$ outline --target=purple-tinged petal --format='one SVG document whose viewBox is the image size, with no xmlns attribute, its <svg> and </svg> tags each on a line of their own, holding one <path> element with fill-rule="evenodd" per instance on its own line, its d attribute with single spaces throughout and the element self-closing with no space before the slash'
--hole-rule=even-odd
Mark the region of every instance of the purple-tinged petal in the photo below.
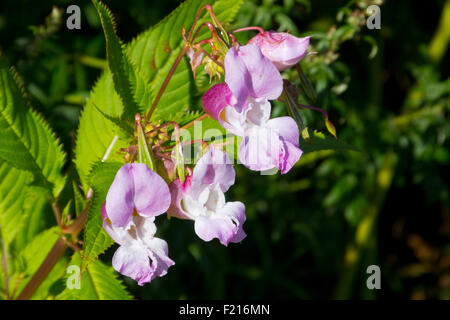
<svg viewBox="0 0 450 320">
<path fill-rule="evenodd" d="M 127 241 L 127 233 L 125 228 L 121 227 L 116 227 L 112 226 L 110 219 L 108 218 L 106 213 L 105 204 L 103 204 L 101 208 L 101 212 L 103 223 L 103 227 L 110 237 L 117 243 L 121 245 L 125 244 Z"/>
<path fill-rule="evenodd" d="M 302 150 L 298 149 L 299 143 L 299 132 L 298 127 L 295 121 L 290 117 L 278 117 L 280 118 L 275 118 L 268 121 L 267 126 L 271 128 L 278 133 L 280 137 L 281 145 L 279 161 L 278 167 L 283 175 L 286 173 L 294 166 L 294 164 L 298 161 L 302 154 Z"/>
<path fill-rule="evenodd" d="M 178 179 L 174 180 L 169 186 L 171 194 L 171 204 L 167 212 L 171 216 L 173 216 L 182 219 L 190 219 L 184 214 L 181 202 L 184 196 L 189 193 L 191 182 L 191 176 L 188 176 L 184 184 Z"/>
<path fill-rule="evenodd" d="M 229 242 L 235 235 L 235 226 L 230 218 L 210 218 L 203 216 L 199 216 L 195 221 L 194 228 L 197 235 L 203 240 L 207 242 L 217 237 L 223 245 L 227 246 Z"/>
<path fill-rule="evenodd" d="M 251 85 L 250 95 L 254 98 L 264 98 L 270 100 L 278 99 L 283 89 L 283 83 L 280 73 L 273 63 L 263 55 L 260 49 L 255 45 L 250 44 L 239 48 L 239 55 L 244 62 L 251 77 L 252 87 Z M 232 91 L 234 95 L 233 88 Z"/>
<path fill-rule="evenodd" d="M 168 247 L 167 242 L 159 238 L 153 238 L 153 239 L 145 243 L 149 246 L 151 254 L 151 258 L 154 262 L 155 265 L 154 276 L 158 276 L 161 277 L 167 274 L 167 271 L 169 267 L 174 265 L 176 263 L 168 257 Z"/>
<path fill-rule="evenodd" d="M 167 211 L 171 201 L 170 191 L 164 179 L 148 168 L 146 164 L 140 163 L 133 163 L 132 172 L 134 180 L 134 186 L 135 190 L 134 195 L 134 205 L 138 213 L 143 216 L 152 217 L 159 215 Z"/>
<path fill-rule="evenodd" d="M 281 141 L 283 145 L 280 154 L 279 164 L 278 167 L 280 170 L 281 174 L 284 174 L 288 172 L 295 164 L 300 158 L 303 152 L 303 151 L 296 146 L 289 142 L 284 140 L 285 139 L 281 138 Z"/>
<path fill-rule="evenodd" d="M 270 117 L 271 111 L 271 106 L 270 102 L 266 99 L 255 99 L 249 98 L 247 106 L 244 110 L 244 116 L 247 126 L 247 127 L 254 126 L 265 126 Z"/>
<path fill-rule="evenodd" d="M 152 239 L 144 241 L 144 244 L 138 243 L 134 243 L 130 245 L 120 246 L 114 254 L 112 262 L 114 269 L 122 274 L 132 278 L 137 281 L 140 286 L 150 282 L 155 278 L 163 276 L 167 274 L 167 269 L 176 263 L 168 257 L 168 249 L 167 244 L 164 240 L 157 238 L 152 238 Z"/>
<path fill-rule="evenodd" d="M 229 239 L 229 242 L 237 243 L 242 241 L 246 236 L 246 234 L 243 229 L 243 225 L 246 220 L 245 211 L 245 205 L 241 202 L 228 202 L 222 209 L 218 214 L 224 214 L 231 218 L 233 223 L 235 224 L 235 229 L 233 237 Z"/>
<path fill-rule="evenodd" d="M 267 122 L 267 126 L 272 129 L 276 131 L 279 135 L 282 138 L 286 141 L 296 146 L 300 145 L 299 144 L 299 130 L 297 125 L 294 119 L 286 116 L 287 117 L 280 117 L 272 119 Z"/>
<path fill-rule="evenodd" d="M 246 235 L 242 228 L 243 224 L 245 221 L 245 206 L 240 202 L 229 202 L 218 212 L 213 216 L 200 216 L 196 218 L 194 227 L 197 235 L 203 240 L 208 242 L 217 237 L 221 243 L 226 246 L 231 242 L 237 243 L 243 240 L 246 236 Z"/>
<path fill-rule="evenodd" d="M 214 184 L 218 184 L 223 193 L 228 190 L 230 186 L 234 184 L 235 178 L 235 172 L 232 166 L 232 163 L 228 155 L 224 152 L 212 146 L 210 146 L 209 150 L 201 157 L 194 168 L 192 182 L 192 186 L 191 195 L 195 198 L 202 192 L 205 187 Z"/>
<path fill-rule="evenodd" d="M 277 133 L 270 128 L 262 127 L 254 127 L 248 131 L 239 148 L 239 160 L 247 167 L 252 170 L 259 171 L 267 170 L 278 167 L 281 142 Z"/>
<path fill-rule="evenodd" d="M 235 105 L 240 112 L 245 103 L 251 91 L 253 92 L 252 76 L 250 74 L 244 61 L 241 57 L 236 48 L 230 48 L 225 57 L 224 64 L 225 62 L 225 81 L 228 86 L 236 99 Z"/>
<path fill-rule="evenodd" d="M 105 207 L 107 215 L 111 222 L 114 226 L 123 227 L 127 225 L 134 209 L 134 185 L 132 172 L 132 164 L 127 163 L 120 168 L 117 173 L 112 184 L 111 185 L 106 197 L 106 202 Z"/>
<path fill-rule="evenodd" d="M 281 71 L 291 67 L 297 63 L 306 55 L 306 51 L 311 37 L 298 38 L 287 33 L 280 33 L 269 31 L 257 35 L 249 40 L 248 44 L 253 44 L 258 46 L 261 50 L 264 56 L 271 60 L 277 68 Z"/>
<path fill-rule="evenodd" d="M 155 268 L 153 260 L 151 264 L 148 251 L 143 247 L 136 245 L 130 245 L 128 246 L 120 246 L 115 253 L 112 260 L 112 264 L 114 269 L 120 273 L 124 275 L 132 278 L 137 281 L 140 286 L 150 282 L 154 279 L 155 275 L 154 274 Z"/>
</svg>

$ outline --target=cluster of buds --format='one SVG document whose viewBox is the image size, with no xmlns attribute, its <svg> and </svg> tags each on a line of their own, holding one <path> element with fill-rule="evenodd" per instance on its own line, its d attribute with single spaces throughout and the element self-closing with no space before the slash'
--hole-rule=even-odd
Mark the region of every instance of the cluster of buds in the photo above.
<svg viewBox="0 0 450 320">
<path fill-rule="evenodd" d="M 229 156 L 219 148 L 201 141 L 203 154 L 193 168 L 184 164 L 179 128 L 177 122 L 151 123 L 136 115 L 134 144 L 124 150 L 127 163 L 118 171 L 109 191 L 101 211 L 104 229 L 120 246 L 113 256 L 113 266 L 118 272 L 135 279 L 140 286 L 166 274 L 168 269 L 174 262 L 168 255 L 168 246 L 165 241 L 156 237 L 155 217 L 165 213 L 172 217 L 194 221 L 194 232 L 204 241 L 210 241 L 216 238 L 224 245 L 240 242 L 247 236 L 242 228 L 246 219 L 244 203 L 240 202 L 226 202 L 224 193 L 235 183 L 235 172 Z M 185 47 L 181 54 L 188 54 L 193 72 L 202 64 L 211 78 L 225 81 L 214 85 L 201 97 L 205 113 L 216 120 L 228 131 L 243 138 L 239 150 L 239 160 L 249 169 L 259 171 L 275 169 L 284 174 L 290 170 L 303 154 L 299 146 L 299 129 L 295 120 L 288 116 L 271 119 L 271 100 L 281 99 L 282 93 L 290 94 L 279 72 L 297 64 L 305 56 L 310 37 L 298 38 L 289 34 L 263 30 L 257 27 L 250 27 L 227 32 L 214 14 L 211 6 L 205 5 L 199 12 L 189 33 L 182 29 Z M 245 45 L 239 44 L 233 34 L 247 30 L 256 30 L 260 32 Z M 201 24 L 196 30 L 196 24 L 204 10 L 208 11 L 212 21 Z M 202 28 L 208 28 L 212 37 L 196 42 L 196 38 Z M 169 129 L 172 125 L 176 137 L 175 142 L 169 140 Z M 174 66 L 169 74 L 173 74 Z"/>
</svg>

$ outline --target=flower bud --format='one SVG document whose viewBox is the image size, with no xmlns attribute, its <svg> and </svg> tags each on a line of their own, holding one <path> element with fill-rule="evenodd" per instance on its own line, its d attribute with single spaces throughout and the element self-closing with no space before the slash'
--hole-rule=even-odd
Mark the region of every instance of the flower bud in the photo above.
<svg viewBox="0 0 450 320">
<path fill-rule="evenodd" d="M 290 33 L 279 33 L 272 31 L 266 31 L 261 33 L 249 40 L 248 44 L 253 44 L 258 46 L 265 57 L 272 61 L 279 71 L 284 70 L 293 66 L 301 60 L 305 56 L 307 48 L 309 44 L 310 37 L 299 38 L 289 34 Z"/>
</svg>

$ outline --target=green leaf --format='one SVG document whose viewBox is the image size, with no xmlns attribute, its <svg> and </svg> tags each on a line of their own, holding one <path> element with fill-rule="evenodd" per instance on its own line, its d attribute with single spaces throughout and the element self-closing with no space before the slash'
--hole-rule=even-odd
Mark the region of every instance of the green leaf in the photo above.
<svg viewBox="0 0 450 320">
<path fill-rule="evenodd" d="M 170 15 L 155 26 L 140 35 L 125 47 L 125 51 L 130 60 L 134 70 L 144 81 L 135 82 L 134 97 L 138 104 L 146 107 L 146 112 L 153 101 L 173 63 L 183 46 L 181 31 L 182 27 L 190 28 L 196 14 L 203 4 L 212 1 L 196 0 L 188 0 L 182 4 Z M 110 159 L 116 161 L 122 160 L 117 151 L 128 146 L 132 138 L 127 132 L 111 121 L 94 107 L 98 106 L 104 114 L 116 117 L 121 115 L 124 108 L 119 96 L 114 89 L 114 82 L 110 71 L 108 69 L 100 78 L 93 90 L 81 116 L 75 152 L 76 157 L 75 162 L 84 187 L 86 192 L 88 187 L 88 177 L 94 163 L 102 159 L 112 140 L 114 134 L 119 135 L 119 139 L 112 149 Z M 188 111 L 194 93 L 195 83 L 192 77 L 188 62 L 184 58 L 176 70 L 152 117 L 153 120 L 173 120 L 175 116 Z M 214 3 L 214 11 L 221 21 L 230 22 L 237 12 L 243 0 L 221 0 Z M 145 93 L 149 91 L 153 93 L 151 97 Z"/>
<path fill-rule="evenodd" d="M 94 260 L 110 246 L 113 244 L 113 241 L 103 228 L 101 214 L 101 207 L 106 199 L 106 195 L 112 183 L 117 172 L 122 165 L 121 163 L 111 162 L 100 163 L 95 164 L 90 177 L 90 184 L 94 190 L 91 207 L 88 214 L 88 218 L 85 229 L 85 249 L 83 253 L 83 260 L 90 261 Z"/>
<path fill-rule="evenodd" d="M 13 257 L 14 267 L 10 272 L 10 283 L 15 283 L 19 283 L 15 291 L 20 293 L 40 266 L 58 239 L 58 227 L 53 227 L 42 232 L 35 236 L 31 242 L 15 257 Z M 22 281 L 18 282 L 19 274 Z"/>
<path fill-rule="evenodd" d="M 59 143 L 47 124 L 40 115 L 30 108 L 23 96 L 23 91 L 17 74 L 8 70 L 8 66 L 4 60 L 0 57 L 0 158 L 16 168 L 29 171 L 33 174 L 35 179 L 34 183 L 44 187 L 50 191 L 56 197 L 61 190 L 64 184 L 64 179 L 61 172 L 65 160 L 65 156 Z"/>
<path fill-rule="evenodd" d="M 356 151 L 358 150 L 340 139 L 337 139 L 331 136 L 323 134 L 322 132 L 314 131 L 310 138 L 308 142 L 300 138 L 300 149 L 305 153 L 307 153 L 322 150 L 351 150 Z"/>
<path fill-rule="evenodd" d="M 78 289 L 75 288 L 71 289 L 67 288 L 56 298 L 62 300 L 131 300 L 132 298 L 125 288 L 121 281 L 117 279 L 116 275 L 112 267 L 109 267 L 99 261 L 92 262 L 87 265 L 86 268 L 81 268 L 82 260 L 79 254 L 75 252 L 69 265 L 79 266 L 81 271 L 80 288 Z"/>
<path fill-rule="evenodd" d="M 123 50 L 123 46 L 119 38 L 117 37 L 113 17 L 109 9 L 102 3 L 96 0 L 92 0 L 93 3 L 100 17 L 106 40 L 106 53 L 109 69 L 111 70 L 115 89 L 119 95 L 124 106 L 124 116 L 126 119 L 133 120 L 136 113 L 140 111 L 138 106 L 135 101 L 134 94 L 138 94 L 138 99 L 141 100 L 143 95 L 147 98 L 144 103 L 148 103 L 148 89 L 144 84 L 143 79 L 141 79 L 140 74 L 135 72 L 127 55 Z M 135 90 L 138 88 L 142 88 L 144 90 Z"/>
<path fill-rule="evenodd" d="M 23 225 L 26 217 L 23 213 L 23 207 L 26 196 L 26 192 L 23 191 L 34 178 L 30 172 L 19 170 L 13 167 L 8 163 L 0 159 L 0 194 L 2 195 L 0 198 L 0 237 L 6 244 L 11 243 L 17 233 Z"/>
</svg>

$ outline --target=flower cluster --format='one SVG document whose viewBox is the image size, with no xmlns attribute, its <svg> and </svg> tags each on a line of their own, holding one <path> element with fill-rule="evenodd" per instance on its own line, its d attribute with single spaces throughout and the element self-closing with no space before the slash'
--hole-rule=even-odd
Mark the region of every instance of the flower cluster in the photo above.
<svg viewBox="0 0 450 320">
<path fill-rule="evenodd" d="M 243 138 L 242 142 L 239 148 L 239 160 L 251 170 L 262 171 L 278 168 L 282 174 L 288 172 L 299 159 L 302 153 L 299 147 L 299 130 L 295 121 L 290 117 L 281 117 L 270 120 L 271 106 L 269 101 L 278 99 L 283 91 L 283 82 L 280 71 L 296 64 L 305 54 L 310 38 L 297 38 L 289 34 L 264 31 L 251 39 L 245 46 L 234 44 L 225 55 L 224 62 L 225 83 L 216 84 L 206 92 L 202 99 L 203 106 L 206 113 L 216 120 L 228 131 Z"/>
<path fill-rule="evenodd" d="M 148 123 L 143 127 L 141 117 L 136 115 L 136 132 L 138 143 L 125 150 L 127 163 L 120 168 L 107 194 L 106 200 L 101 209 L 104 229 L 119 246 L 114 255 L 112 263 L 115 270 L 134 279 L 141 285 L 150 282 L 156 277 L 164 276 L 175 263 L 168 255 L 168 244 L 156 236 L 155 217 L 165 213 L 172 217 L 194 221 L 194 230 L 201 240 L 210 241 L 216 238 L 224 245 L 241 242 L 246 236 L 243 227 L 246 219 L 244 203 L 240 202 L 226 202 L 224 193 L 235 183 L 235 173 L 230 157 L 219 148 L 202 141 L 205 150 L 193 169 L 186 167 L 180 154 L 179 127 L 175 122 L 155 125 Z M 215 24 L 205 23 L 212 33 L 212 38 L 200 43 L 193 43 L 196 34 L 182 32 L 186 42 L 184 53 L 190 58 L 193 71 L 202 64 L 211 76 L 220 78 L 223 74 L 225 82 L 213 85 L 201 98 L 205 112 L 220 123 L 228 131 L 242 139 L 238 155 L 241 162 L 251 170 L 261 171 L 277 169 L 283 174 L 288 172 L 303 154 L 299 147 L 299 130 L 295 121 L 290 117 L 271 118 L 271 101 L 279 98 L 284 89 L 280 71 L 297 64 L 305 55 L 310 38 L 298 38 L 289 34 L 262 30 L 244 46 L 237 43 L 232 33 L 222 32 L 219 37 L 217 30 L 225 31 L 213 14 L 210 6 L 206 6 Z M 161 140 L 153 144 L 151 138 L 163 129 L 167 132 L 167 125 L 173 125 L 178 137 L 170 158 L 162 150 L 166 150 Z M 210 43 L 211 54 L 204 50 L 201 45 Z M 154 157 L 163 162 L 163 167 L 155 164 Z"/>
</svg>

